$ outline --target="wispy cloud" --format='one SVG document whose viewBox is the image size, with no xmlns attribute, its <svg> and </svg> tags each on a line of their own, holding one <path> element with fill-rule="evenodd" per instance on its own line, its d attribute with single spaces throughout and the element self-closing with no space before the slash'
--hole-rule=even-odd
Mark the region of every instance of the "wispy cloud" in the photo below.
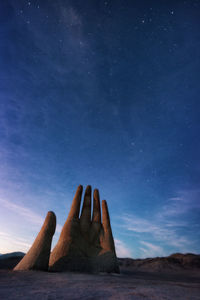
<svg viewBox="0 0 200 300">
<path fill-rule="evenodd" d="M 157 245 L 155 245 L 149 242 L 143 241 L 141 241 L 140 244 L 141 244 L 145 247 L 140 247 L 140 249 L 143 253 L 143 256 L 140 257 L 145 257 L 150 256 L 148 257 L 160 256 L 164 256 L 166 254 L 162 247 L 161 247 Z"/>
<path fill-rule="evenodd" d="M 31 237 L 24 238 L 14 235 L 9 232 L 3 231 L 1 231 L 0 234 L 1 243 L 0 247 L 0 251 L 1 253 L 5 253 L 13 251 L 21 251 L 26 252 L 30 248 L 33 241 Z M 26 207 L 21 204 L 17 204 L 12 202 L 9 200 L 0 198 L 0 205 L 4 207 L 8 210 L 12 211 L 15 216 L 17 215 L 26 220 L 31 224 L 35 226 L 36 224 L 40 231 L 40 228 L 44 221 L 44 217 L 41 216 L 36 213 L 29 208 Z M 62 231 L 62 227 L 60 224 L 57 224 L 56 228 L 56 232 L 55 236 Z M 35 238 L 36 237 L 39 231 L 34 233 Z"/>
<path fill-rule="evenodd" d="M 195 239 L 194 234 L 197 229 L 195 222 L 193 225 L 188 214 L 200 211 L 200 189 L 192 189 L 190 190 L 184 190 L 177 192 L 174 196 L 167 199 L 165 204 L 159 208 L 159 210 L 147 218 L 140 217 L 134 214 L 125 214 L 120 217 L 121 221 L 121 225 L 120 226 L 125 234 L 130 234 L 134 236 L 139 243 L 146 247 L 139 248 L 145 256 L 164 255 L 163 249 L 171 249 L 171 251 L 192 252 L 197 252 L 197 248 L 198 241 Z"/>
<path fill-rule="evenodd" d="M 189 189 L 191 190 L 186 190 L 178 191 L 176 196 L 169 198 L 166 204 L 162 208 L 159 214 L 160 218 L 169 217 L 174 217 L 180 215 L 186 214 L 192 210 L 196 210 L 200 211 L 200 200 L 199 202 L 200 196 L 200 189 Z"/>
<path fill-rule="evenodd" d="M 8 200 L 4 199 L 0 199 L 0 201 L 1 205 L 2 205 L 9 210 L 14 211 L 16 215 L 17 214 L 23 217 L 28 220 L 32 223 L 41 225 L 43 223 L 44 219 L 39 215 L 35 213 L 30 209 L 21 205 L 17 204 L 14 203 Z"/>
<path fill-rule="evenodd" d="M 6 232 L 0 232 L 0 237 L 1 241 L 0 250 L 1 253 L 5 253 L 13 251 L 27 251 L 31 246 L 31 244 L 26 241 L 28 240 L 19 237 L 17 236 L 13 237 L 10 233 Z"/>
<path fill-rule="evenodd" d="M 155 244 L 151 244 L 150 242 L 144 242 L 147 248 L 143 248 L 141 249 L 143 253 L 148 253 L 147 257 L 151 255 L 162 255 L 162 248 L 155 243 L 159 244 L 161 243 L 166 246 L 170 246 L 175 248 L 179 251 L 185 252 L 189 251 L 190 247 L 192 247 L 192 242 L 189 237 L 187 237 L 184 235 L 180 235 L 177 231 L 177 227 L 179 228 L 186 225 L 186 223 L 180 223 L 177 221 L 171 224 L 169 220 L 161 220 L 156 216 L 152 216 L 152 219 L 139 218 L 138 216 L 131 214 L 126 214 L 121 217 L 122 224 L 120 225 L 124 232 L 129 232 L 133 234 L 139 239 L 143 241 L 144 237 L 149 240 L 154 241 Z M 153 246 L 150 249 L 150 245 L 154 245 Z"/>
<path fill-rule="evenodd" d="M 132 256 L 131 251 L 123 241 L 116 239 L 115 238 L 115 242 L 116 252 L 118 257 L 130 257 Z"/>
<path fill-rule="evenodd" d="M 38 225 L 42 225 L 44 221 L 44 217 L 42 217 L 36 213 L 31 210 L 31 209 L 26 207 L 22 205 L 16 204 L 6 199 L 1 199 L 0 197 L 0 203 L 7 209 L 12 211 L 16 214 L 21 216 L 29 221 L 30 223 Z M 57 232 L 61 232 L 62 226 L 58 224 L 56 228 Z"/>
</svg>

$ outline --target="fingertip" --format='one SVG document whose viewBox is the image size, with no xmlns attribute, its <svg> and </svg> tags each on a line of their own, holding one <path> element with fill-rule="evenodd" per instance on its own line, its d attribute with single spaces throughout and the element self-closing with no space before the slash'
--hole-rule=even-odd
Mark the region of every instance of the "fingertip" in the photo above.
<svg viewBox="0 0 200 300">
<path fill-rule="evenodd" d="M 86 189 L 85 190 L 85 196 L 90 196 L 91 198 L 91 192 L 92 190 L 91 185 L 87 185 Z"/>
<path fill-rule="evenodd" d="M 83 190 L 83 186 L 81 184 L 77 186 L 79 187 L 76 189 L 82 191 Z"/>
<path fill-rule="evenodd" d="M 81 185 L 80 184 L 77 188 L 75 195 L 75 199 L 78 195 L 78 198 L 81 194 L 82 196 L 83 186 Z"/>
<path fill-rule="evenodd" d="M 99 199 L 99 190 L 96 188 L 95 188 L 93 194 L 95 199 L 97 196 Z"/>
<path fill-rule="evenodd" d="M 52 211 L 48 211 L 47 216 L 46 214 L 46 219 L 53 221 L 56 220 L 56 216 L 54 212 Z"/>
<path fill-rule="evenodd" d="M 48 211 L 48 212 L 45 219 L 43 227 L 49 230 L 50 230 L 51 234 L 53 235 L 55 231 L 56 225 L 56 216 L 54 212 L 52 211 Z"/>
<path fill-rule="evenodd" d="M 55 213 L 52 211 L 48 211 L 47 216 L 49 216 L 56 217 Z"/>
<path fill-rule="evenodd" d="M 102 205 L 107 208 L 107 201 L 106 200 L 102 200 Z"/>
<path fill-rule="evenodd" d="M 91 185 L 87 185 L 85 192 L 87 193 L 91 192 L 91 188 L 92 190 Z"/>
</svg>

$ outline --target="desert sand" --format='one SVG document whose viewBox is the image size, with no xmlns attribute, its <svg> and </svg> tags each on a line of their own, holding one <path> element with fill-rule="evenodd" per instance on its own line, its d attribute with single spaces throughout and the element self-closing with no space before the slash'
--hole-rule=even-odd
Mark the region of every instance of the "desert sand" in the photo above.
<svg viewBox="0 0 200 300">
<path fill-rule="evenodd" d="M 120 274 L 85 274 L 68 272 L 60 273 L 54 273 L 38 271 L 23 271 L 15 272 L 8 270 L 0 270 L 0 300 L 19 299 L 49 299 L 133 299 L 137 300 L 141 299 L 164 300 L 172 299 L 191 300 L 195 300 L 200 299 L 200 277 L 196 275 L 188 276 L 188 274 L 165 275 L 155 273 L 135 272 L 123 272 Z"/>
<path fill-rule="evenodd" d="M 121 274 L 110 274 L 106 273 L 92 274 L 69 272 L 64 272 L 58 273 L 39 271 L 11 271 L 22 258 L 25 254 L 17 252 L 9 255 L 0 256 L 0 300 L 19 299 L 77 299 L 134 299 L 169 300 L 167 299 L 195 300 L 200 299 L 200 270 L 199 266 L 200 256 L 192 254 L 175 254 L 168 257 L 143 259 L 119 259 L 120 270 Z"/>
</svg>

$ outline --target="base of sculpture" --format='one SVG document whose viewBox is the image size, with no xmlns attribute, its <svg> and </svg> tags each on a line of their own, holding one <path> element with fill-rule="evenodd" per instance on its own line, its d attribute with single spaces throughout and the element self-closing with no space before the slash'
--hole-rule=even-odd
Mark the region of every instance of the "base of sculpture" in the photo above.
<svg viewBox="0 0 200 300">
<path fill-rule="evenodd" d="M 106 253 L 96 257 L 82 257 L 78 256 L 76 257 L 72 257 L 66 256 L 68 257 L 63 257 L 59 260 L 52 266 L 49 267 L 49 271 L 52 272 L 60 272 L 71 271 L 75 272 L 96 273 L 102 272 L 113 273 L 120 273 L 117 257 L 111 253 Z"/>
</svg>

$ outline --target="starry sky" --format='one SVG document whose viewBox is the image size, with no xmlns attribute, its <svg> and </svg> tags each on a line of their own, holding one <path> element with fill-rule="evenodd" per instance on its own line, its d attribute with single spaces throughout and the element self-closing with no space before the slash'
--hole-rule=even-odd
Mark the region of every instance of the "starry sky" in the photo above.
<svg viewBox="0 0 200 300">
<path fill-rule="evenodd" d="M 200 252 L 200 162 L 199 158 L 200 148 L 199 134 L 200 130 L 200 86 L 199 82 L 200 70 L 200 0 L 181 1 L 175 0 L 148 1 L 116 0 L 105 1 L 97 0 L 74 1 L 62 0 L 18 0 L 0 1 L 0 188 L 0 253 L 28 250 L 42 224 L 47 211 L 53 210 L 57 217 L 57 229 L 52 245 L 55 245 L 68 213 L 77 186 L 91 184 L 93 188 L 99 188 L 101 199 L 107 199 L 109 207 L 118 257 L 151 257 L 168 255 L 175 252 Z"/>
</svg>

